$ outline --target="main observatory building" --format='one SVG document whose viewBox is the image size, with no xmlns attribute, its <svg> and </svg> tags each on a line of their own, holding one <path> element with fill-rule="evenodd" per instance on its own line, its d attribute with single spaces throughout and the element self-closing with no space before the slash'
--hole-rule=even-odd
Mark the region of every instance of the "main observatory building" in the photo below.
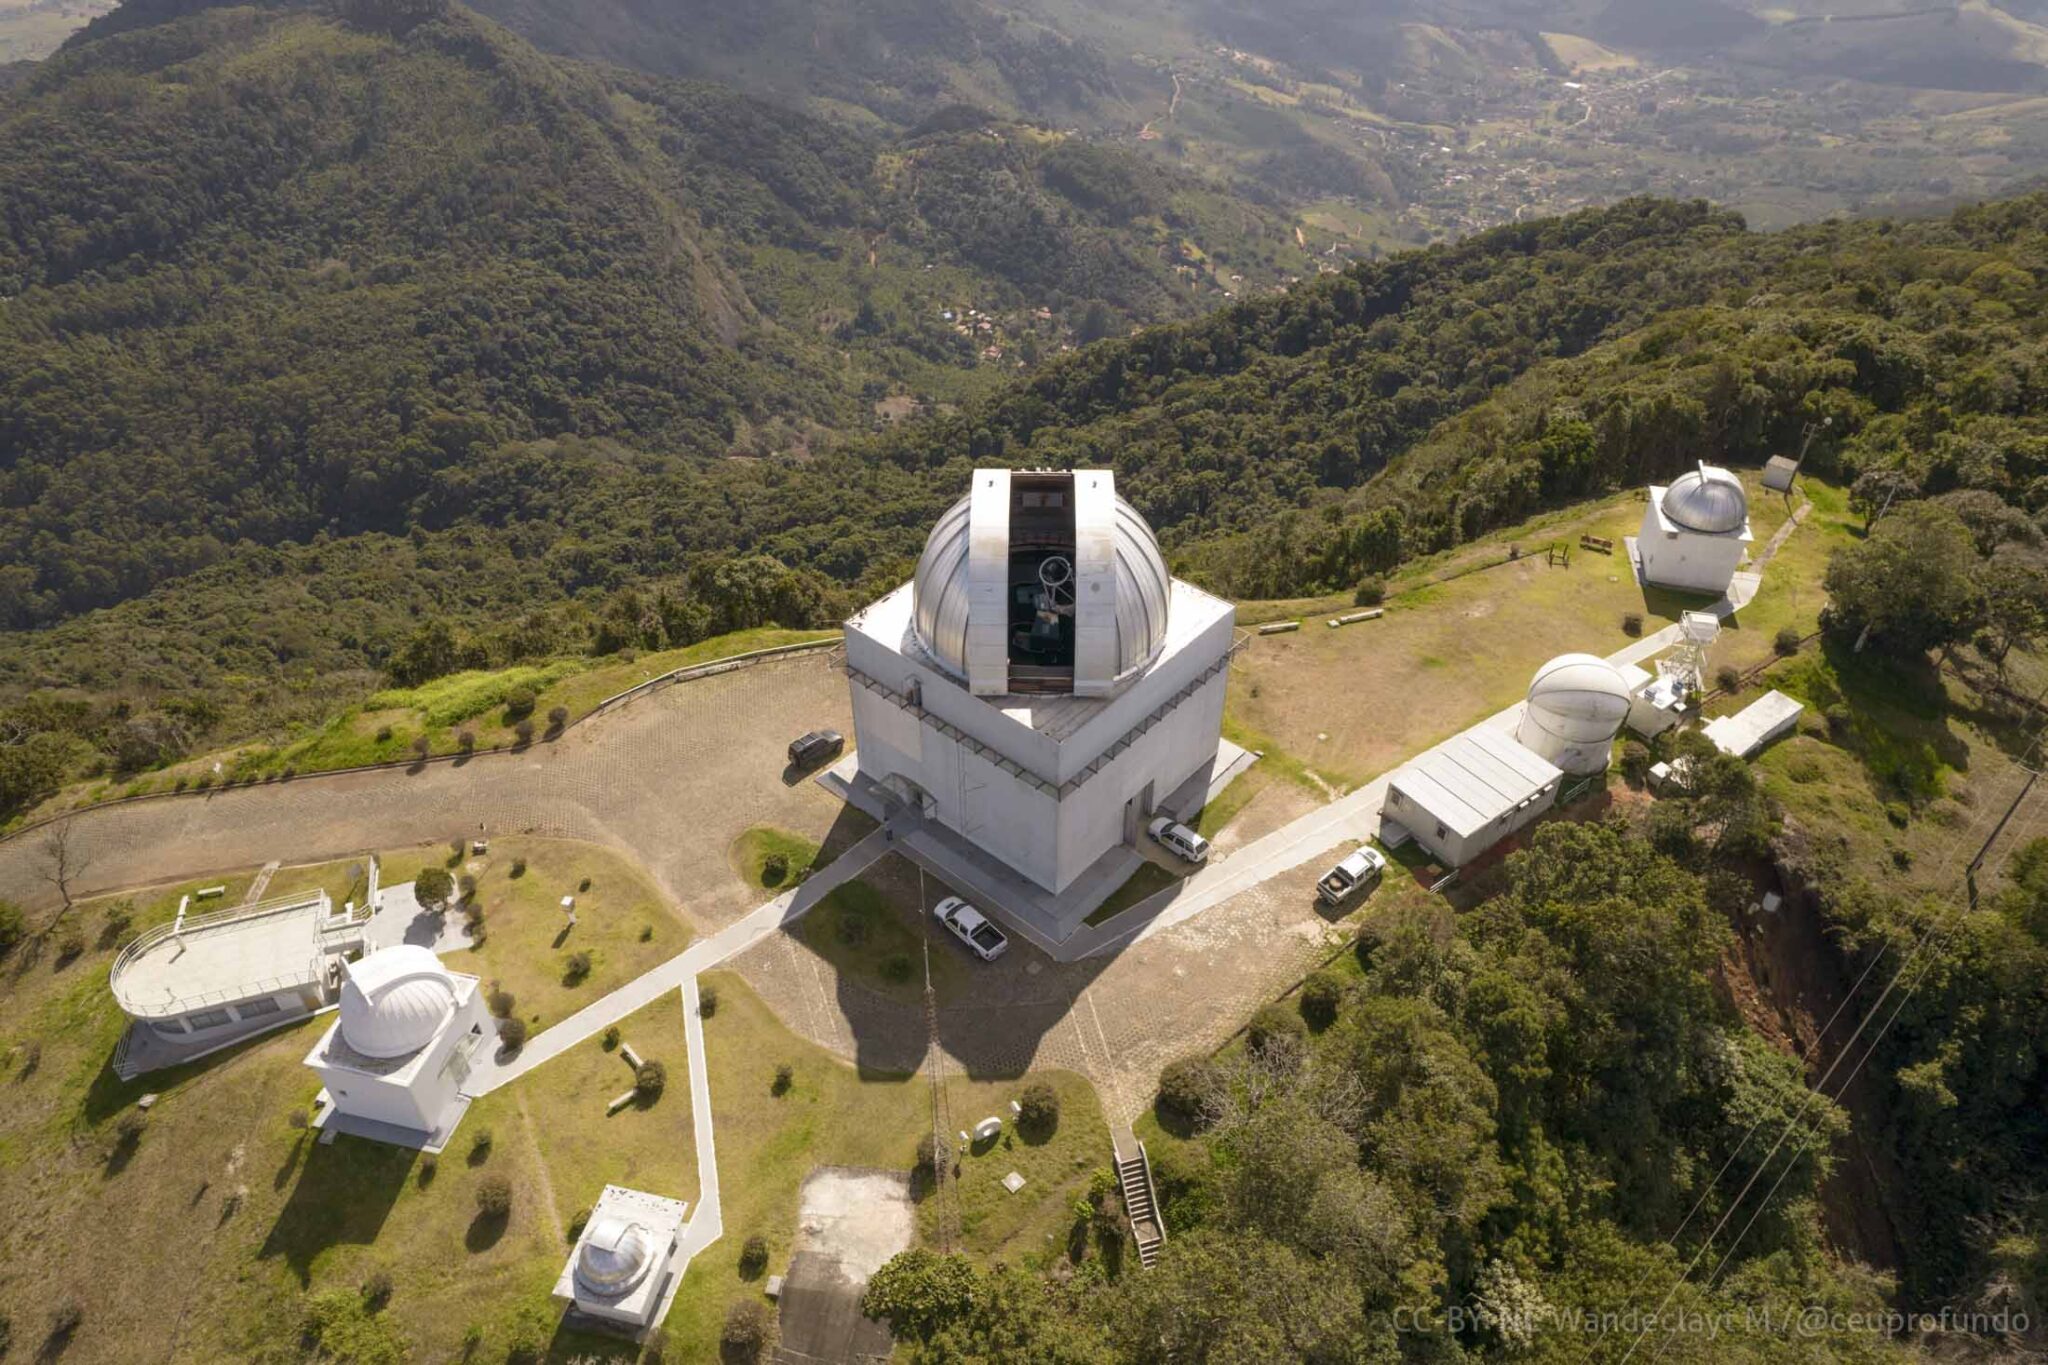
<svg viewBox="0 0 2048 1365">
<path fill-rule="evenodd" d="M 1109 892 L 1105 867 L 1134 868 L 1132 849 L 1155 809 L 1193 815 L 1217 766 L 1227 670 L 1234 643 L 1234 607 L 1170 575 L 1149 525 L 1116 491 L 1111 471 L 982 471 L 931 532 L 913 578 L 848 621 L 845 644 L 855 730 L 853 788 L 917 810 L 980 858 L 992 858 L 1042 893 L 1035 902 L 1057 921 L 1079 916 Z"/>
</svg>

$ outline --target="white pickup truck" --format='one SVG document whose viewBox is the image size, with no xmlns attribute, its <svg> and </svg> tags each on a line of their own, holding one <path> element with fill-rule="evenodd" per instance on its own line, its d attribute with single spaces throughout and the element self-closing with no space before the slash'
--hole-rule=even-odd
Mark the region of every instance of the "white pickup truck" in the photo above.
<svg viewBox="0 0 2048 1365">
<path fill-rule="evenodd" d="M 1362 884 L 1380 875 L 1386 869 L 1386 858 L 1371 846 L 1362 846 L 1334 866 L 1317 883 L 1318 898 L 1328 905 L 1337 906 L 1347 898 Z"/>
</svg>

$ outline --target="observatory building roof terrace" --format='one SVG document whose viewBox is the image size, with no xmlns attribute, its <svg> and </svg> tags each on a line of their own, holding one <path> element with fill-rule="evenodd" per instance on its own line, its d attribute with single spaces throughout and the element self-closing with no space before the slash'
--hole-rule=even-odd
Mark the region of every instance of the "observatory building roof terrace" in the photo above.
<svg viewBox="0 0 2048 1365">
<path fill-rule="evenodd" d="M 360 943 L 369 915 L 336 914 L 325 891 L 313 891 L 194 916 L 182 909 L 174 921 L 147 931 L 122 951 L 111 969 L 110 986 L 119 1006 L 134 1019 L 168 1019 L 200 1007 L 314 986 L 322 980 L 333 955 Z"/>
</svg>

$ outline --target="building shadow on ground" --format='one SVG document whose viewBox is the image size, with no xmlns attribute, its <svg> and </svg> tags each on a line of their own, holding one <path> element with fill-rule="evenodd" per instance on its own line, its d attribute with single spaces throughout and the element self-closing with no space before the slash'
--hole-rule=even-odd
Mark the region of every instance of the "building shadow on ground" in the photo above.
<svg viewBox="0 0 2048 1365">
<path fill-rule="evenodd" d="M 310 1283 L 311 1267 L 323 1252 L 342 1245 L 370 1245 L 375 1241 L 420 1155 L 410 1149 L 343 1136 L 329 1143 L 311 1142 L 290 1194 L 258 1253 L 259 1259 L 283 1258 L 303 1287 Z"/>
</svg>

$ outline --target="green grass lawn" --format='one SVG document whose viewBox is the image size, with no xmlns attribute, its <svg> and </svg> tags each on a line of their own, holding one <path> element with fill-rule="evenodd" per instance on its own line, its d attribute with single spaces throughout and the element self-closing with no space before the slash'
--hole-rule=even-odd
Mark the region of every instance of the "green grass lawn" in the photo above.
<svg viewBox="0 0 2048 1365">
<path fill-rule="evenodd" d="M 628 861 L 598 846 L 574 841 L 518 836 L 493 839 L 487 856 L 456 858 L 446 843 L 388 851 L 381 856 L 383 880 L 389 885 L 411 881 L 424 866 L 433 865 L 476 877 L 476 898 L 485 909 L 485 939 L 480 948 L 448 957 L 450 968 L 473 973 L 515 994 L 517 1012 L 535 1033 L 684 950 L 692 935 L 650 880 Z M 579 982 L 568 977 L 569 958 L 578 951 L 591 954 L 591 973 Z M 559 902 L 570 894 L 577 900 L 577 924 L 570 930 Z"/>
<path fill-rule="evenodd" d="M 906 897 L 895 884 L 885 889 L 875 883 L 890 874 L 885 865 L 834 889 L 799 921 L 794 931 L 801 942 L 849 980 L 894 1000 L 917 1002 L 924 998 L 925 942 L 930 941 L 929 962 L 934 992 L 941 1001 L 952 999 L 969 984 L 965 969 L 972 965 L 962 949 L 915 908 L 915 892 Z"/>
<path fill-rule="evenodd" d="M 919 1136 L 930 1129 L 930 1090 L 924 1077 L 864 1074 L 788 1031 L 735 973 L 719 972 L 703 978 L 718 991 L 718 1009 L 705 1023 L 709 1079 L 717 1126 L 725 1237 L 691 1265 L 667 1321 L 675 1360 L 715 1362 L 717 1331 L 731 1302 L 759 1295 L 759 1284 L 741 1278 L 738 1262 L 745 1239 L 759 1234 L 770 1246 L 767 1275 L 786 1272 L 794 1242 L 800 1185 L 813 1168 L 829 1165 L 911 1170 Z M 956 1246 L 977 1257 L 1029 1258 L 1063 1246 L 1073 1202 L 1095 1167 L 1111 1164 L 1109 1137 L 1094 1094 L 1082 1077 L 1053 1071 L 1011 1081 L 976 1082 L 956 1074 L 949 1079 L 948 1109 L 960 1126 L 992 1113 L 1008 1118 L 1008 1105 L 1033 1078 L 1052 1082 L 1062 1097 L 1061 1123 L 1049 1141 L 1034 1146 L 1019 1140 L 966 1159 L 957 1192 L 962 1236 Z M 773 1093 L 777 1064 L 790 1064 L 794 1081 L 784 1094 Z M 999 1183 L 1013 1169 L 1027 1176 L 1025 1189 L 1012 1196 Z M 918 1212 L 920 1234 L 928 1234 L 936 1210 L 924 1204 Z"/>
<path fill-rule="evenodd" d="M 803 836 L 772 827 L 756 827 L 741 834 L 728 850 L 728 859 L 735 873 L 750 887 L 772 893 L 784 890 L 801 879 L 815 864 L 820 850 L 819 845 Z M 775 874 L 768 872 L 769 861 L 777 857 L 781 858 L 783 871 Z"/>
</svg>

